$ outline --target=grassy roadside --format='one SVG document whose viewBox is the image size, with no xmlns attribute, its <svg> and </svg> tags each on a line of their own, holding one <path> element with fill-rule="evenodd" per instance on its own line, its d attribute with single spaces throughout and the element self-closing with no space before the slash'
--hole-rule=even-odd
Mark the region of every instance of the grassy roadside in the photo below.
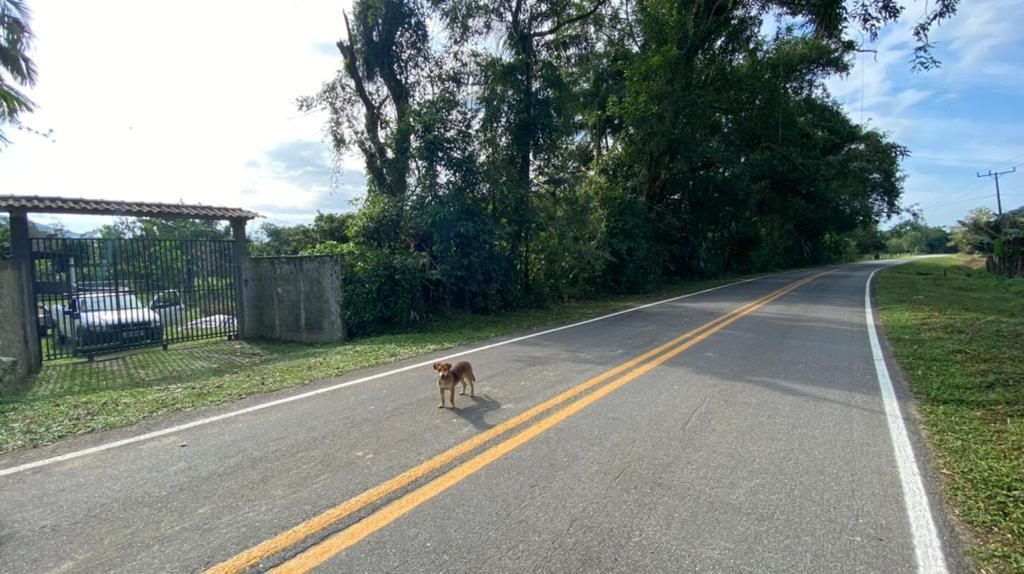
<svg viewBox="0 0 1024 574">
<path fill-rule="evenodd" d="M 145 349 L 88 363 L 83 361 L 47 364 L 37 378 L 22 386 L 0 389 L 0 453 L 50 443 L 67 436 L 130 425 L 147 418 L 201 406 L 220 404 L 255 394 L 290 387 L 470 342 L 589 318 L 639 304 L 735 281 L 736 277 L 676 283 L 644 295 L 608 297 L 559 305 L 548 309 L 525 310 L 489 316 L 456 315 L 426 322 L 415 329 L 405 332 L 358 339 L 345 344 L 311 345 L 275 342 L 210 341 L 173 347 L 168 351 Z"/>
<path fill-rule="evenodd" d="M 918 261 L 886 270 L 878 276 L 876 289 L 879 312 L 889 341 L 915 395 L 936 454 L 937 464 L 948 479 L 946 489 L 953 513 L 975 534 L 976 542 L 968 551 L 979 568 L 986 572 L 1024 572 L 1024 279 L 1008 280 L 971 267 L 970 261 L 957 256 Z"/>
</svg>

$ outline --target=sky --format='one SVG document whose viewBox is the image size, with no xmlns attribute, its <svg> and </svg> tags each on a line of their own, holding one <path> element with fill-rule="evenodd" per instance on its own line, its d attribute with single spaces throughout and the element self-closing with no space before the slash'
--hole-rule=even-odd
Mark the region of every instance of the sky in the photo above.
<svg viewBox="0 0 1024 574">
<path fill-rule="evenodd" d="M 353 210 L 350 202 L 366 188 L 359 160 L 348 157 L 339 172 L 332 172 L 331 151 L 324 138 L 325 113 L 300 113 L 295 99 L 314 94 L 337 70 L 340 58 L 334 44 L 342 35 L 341 13 L 351 2 L 294 0 L 238 2 L 179 1 L 174 2 L 29 0 L 36 40 L 32 54 L 39 71 L 38 84 L 29 92 L 40 108 L 23 121 L 37 131 L 53 130 L 52 139 L 7 128 L 12 144 L 0 152 L 0 193 L 195 203 L 249 208 L 278 223 L 308 222 L 319 211 Z M 72 231 L 86 231 L 107 222 L 108 218 L 59 216 Z M 36 214 L 33 219 L 48 224 L 59 217 Z"/>
<path fill-rule="evenodd" d="M 244 3 L 184 1 L 165 3 L 96 0 L 85 2 L 30 0 L 36 40 L 32 54 L 39 70 L 39 83 L 29 92 L 40 108 L 23 119 L 26 125 L 51 137 L 7 129 L 12 144 L 0 151 L 0 193 L 224 205 L 255 210 L 276 224 L 308 223 L 317 212 L 353 211 L 366 186 L 360 159 L 348 156 L 335 166 L 324 136 L 325 113 L 299 113 L 295 98 L 315 93 L 336 71 L 341 61 L 334 44 L 342 33 L 341 11 L 351 5 L 350 0 L 257 0 Z M 931 225 L 952 225 L 970 209 L 984 205 L 995 209 L 994 182 L 975 173 L 1021 166 L 1021 171 L 1000 178 L 1004 210 L 1024 205 L 1024 100 L 1024 4 L 1015 0 L 973 0 L 961 4 L 961 13 L 932 33 L 943 68 L 927 72 L 910 72 L 911 22 L 925 8 L 923 2 L 909 4 L 906 20 L 887 27 L 872 46 L 878 54 L 863 53 L 848 76 L 828 79 L 826 85 L 854 120 L 883 131 L 910 149 L 904 203 L 918 205 Z M 51 224 L 59 220 L 73 231 L 84 232 L 110 220 L 104 217 L 39 215 L 32 220 Z"/>
<path fill-rule="evenodd" d="M 996 209 L 994 178 L 977 178 L 977 172 L 1005 171 L 1019 165 L 1022 170 L 999 178 L 1004 210 L 1024 206 L 1024 76 L 1024 4 L 1018 0 L 972 0 L 960 4 L 960 13 L 930 34 L 943 67 L 929 72 L 912 72 L 908 63 L 914 46 L 910 28 L 923 11 L 925 3 L 910 4 L 904 20 L 887 27 L 872 46 L 878 54 L 863 53 L 848 77 L 829 79 L 826 84 L 853 120 L 881 130 L 910 149 L 911 157 L 903 163 L 907 175 L 903 204 L 920 207 L 926 220 L 933 225 L 953 225 L 975 206 Z"/>
</svg>

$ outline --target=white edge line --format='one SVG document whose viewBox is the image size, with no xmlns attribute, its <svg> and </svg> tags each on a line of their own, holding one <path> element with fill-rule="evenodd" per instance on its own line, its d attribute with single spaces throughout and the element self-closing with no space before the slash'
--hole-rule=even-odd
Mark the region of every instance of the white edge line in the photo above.
<svg viewBox="0 0 1024 574">
<path fill-rule="evenodd" d="M 0 477 L 14 474 L 32 469 L 85 456 L 185 430 L 314 396 L 430 365 L 439 361 L 466 355 L 580 326 L 658 305 L 765 278 L 770 275 L 763 275 L 753 278 L 732 282 L 706 289 L 626 309 L 602 316 L 577 322 L 464 351 L 439 357 L 403 367 L 288 397 L 209 417 L 100 445 L 0 470 Z"/>
<path fill-rule="evenodd" d="M 933 521 L 927 496 L 903 419 L 884 357 L 882 353 L 871 303 L 871 286 L 874 275 L 883 268 L 873 270 L 867 280 L 865 290 L 865 311 L 871 349 L 885 410 L 886 418 L 901 481 L 903 497 L 911 529 L 917 564 L 918 572 L 930 574 L 947 574 L 947 568 L 937 530 Z"/>
</svg>

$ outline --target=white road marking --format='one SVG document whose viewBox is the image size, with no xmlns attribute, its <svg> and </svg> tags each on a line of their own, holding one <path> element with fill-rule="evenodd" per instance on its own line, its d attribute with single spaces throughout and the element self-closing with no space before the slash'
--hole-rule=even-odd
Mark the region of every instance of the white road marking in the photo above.
<svg viewBox="0 0 1024 574">
<path fill-rule="evenodd" d="M 206 418 L 100 445 L 0 470 L 0 476 L 6 476 L 52 464 L 77 458 L 162 436 L 288 403 L 371 381 L 407 371 L 431 365 L 436 362 L 479 352 L 603 320 L 624 314 L 734 286 L 761 279 L 767 276 L 760 276 L 714 287 L 707 289 L 630 308 L 602 316 L 530 334 L 453 354 L 439 357 L 404 367 L 307 392 Z"/>
<path fill-rule="evenodd" d="M 947 570 L 942 548 L 930 509 L 928 499 L 901 413 L 884 357 L 882 353 L 871 303 L 871 288 L 873 277 L 882 268 L 872 271 L 867 280 L 865 291 L 865 311 L 871 348 L 886 415 L 890 435 L 901 481 L 903 494 L 915 550 L 918 572 L 930 574 L 946 574 Z"/>
</svg>

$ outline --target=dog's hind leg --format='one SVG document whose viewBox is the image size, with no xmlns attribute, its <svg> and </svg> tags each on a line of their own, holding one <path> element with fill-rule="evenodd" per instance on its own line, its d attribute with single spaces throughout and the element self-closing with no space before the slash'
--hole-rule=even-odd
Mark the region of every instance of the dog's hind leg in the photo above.
<svg viewBox="0 0 1024 574">
<path fill-rule="evenodd" d="M 463 378 L 461 382 L 461 390 L 460 395 L 466 395 L 467 378 Z"/>
<path fill-rule="evenodd" d="M 454 401 L 455 391 L 455 384 L 452 384 L 450 388 L 450 394 L 449 398 L 450 406 L 453 410 L 455 407 Z"/>
<path fill-rule="evenodd" d="M 473 397 L 475 396 L 475 376 L 470 375 L 472 376 L 468 377 L 467 377 L 469 381 L 470 391 L 470 396 Z"/>
</svg>

